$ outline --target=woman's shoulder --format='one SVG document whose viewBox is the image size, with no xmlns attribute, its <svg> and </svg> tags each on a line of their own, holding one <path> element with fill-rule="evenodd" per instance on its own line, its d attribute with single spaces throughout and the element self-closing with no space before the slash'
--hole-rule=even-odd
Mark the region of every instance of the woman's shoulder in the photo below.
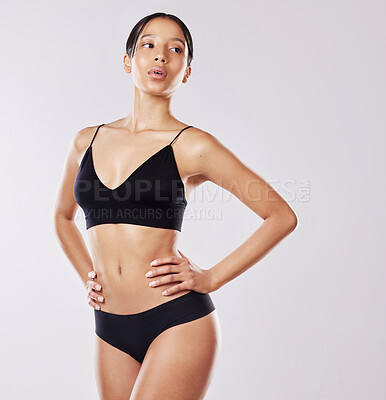
<svg viewBox="0 0 386 400">
<path fill-rule="evenodd" d="M 207 130 L 201 129 L 197 127 L 191 127 L 185 131 L 190 133 L 185 136 L 181 142 L 181 148 L 187 149 L 184 153 L 191 163 L 200 163 L 203 159 L 203 158 L 214 154 L 227 148 L 225 146 L 214 133 Z"/>
<path fill-rule="evenodd" d="M 76 153 L 80 156 L 83 155 L 86 150 L 90 144 L 95 133 L 99 126 L 103 124 L 98 124 L 100 125 L 89 126 L 82 128 L 75 133 L 72 140 Z"/>
<path fill-rule="evenodd" d="M 216 160 L 218 168 L 223 160 L 224 150 L 227 151 L 226 147 L 223 145 L 213 132 L 195 127 L 191 127 L 185 130 L 182 134 L 186 133 L 180 142 L 179 146 L 179 150 L 186 161 L 188 175 L 193 176 L 202 175 L 203 166 L 208 163 L 208 160 Z"/>
<path fill-rule="evenodd" d="M 195 126 L 192 126 L 187 129 L 185 133 L 183 142 L 185 143 L 183 146 L 189 148 L 189 152 L 191 153 L 199 151 L 214 145 L 217 142 L 219 142 L 216 136 L 212 133 L 206 130 L 199 128 Z M 184 132 L 181 133 L 184 134 Z"/>
</svg>

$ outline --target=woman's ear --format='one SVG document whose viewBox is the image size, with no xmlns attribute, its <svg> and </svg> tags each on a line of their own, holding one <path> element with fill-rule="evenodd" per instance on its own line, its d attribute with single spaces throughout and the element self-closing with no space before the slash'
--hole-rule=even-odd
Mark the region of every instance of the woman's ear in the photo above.
<svg viewBox="0 0 386 400">
<path fill-rule="evenodd" d="M 182 81 L 182 83 L 186 83 L 187 82 L 189 77 L 191 73 L 191 66 L 187 67 L 184 77 Z"/>
<path fill-rule="evenodd" d="M 127 73 L 131 73 L 131 60 L 127 53 L 126 52 L 123 58 L 124 69 Z"/>
</svg>

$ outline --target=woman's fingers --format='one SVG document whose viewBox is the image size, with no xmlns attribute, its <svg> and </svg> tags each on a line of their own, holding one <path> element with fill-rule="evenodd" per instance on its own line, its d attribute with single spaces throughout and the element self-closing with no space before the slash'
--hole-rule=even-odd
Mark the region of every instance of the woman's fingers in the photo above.
<svg viewBox="0 0 386 400">
<path fill-rule="evenodd" d="M 102 287 L 101 286 L 98 282 L 91 280 L 92 281 L 87 281 L 86 286 L 87 288 L 90 287 L 94 289 L 94 290 L 101 291 Z"/>
<path fill-rule="evenodd" d="M 87 290 L 87 296 L 88 304 L 97 309 L 100 309 L 100 305 L 96 303 L 98 302 L 101 302 L 101 304 L 104 300 L 103 296 L 99 295 L 91 288 Z"/>
<path fill-rule="evenodd" d="M 100 310 L 100 305 L 96 303 L 89 298 L 88 299 L 88 304 L 92 307 L 97 310 Z"/>
<path fill-rule="evenodd" d="M 101 290 L 102 288 L 100 284 L 94 280 L 90 280 L 86 282 L 86 287 L 88 304 L 94 308 L 100 310 L 100 305 L 96 303 L 98 302 L 102 302 L 104 301 L 104 297 L 98 293 L 96 292 Z M 90 271 L 87 275 L 91 278 L 96 277 L 96 272 L 94 271 Z"/>
<path fill-rule="evenodd" d="M 183 280 L 184 274 L 182 273 L 174 273 L 176 274 L 171 274 L 160 277 L 158 277 L 150 282 L 149 281 L 149 286 L 154 287 L 166 284 L 173 282 L 179 281 Z"/>
<path fill-rule="evenodd" d="M 88 296 L 95 300 L 102 302 L 103 302 L 104 299 L 103 296 L 97 293 L 92 286 L 90 286 L 87 288 L 87 292 Z"/>
</svg>

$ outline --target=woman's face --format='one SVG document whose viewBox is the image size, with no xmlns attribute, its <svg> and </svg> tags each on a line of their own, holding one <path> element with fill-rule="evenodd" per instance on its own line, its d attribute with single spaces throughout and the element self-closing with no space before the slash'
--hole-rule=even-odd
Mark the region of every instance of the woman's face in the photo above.
<svg viewBox="0 0 386 400">
<path fill-rule="evenodd" d="M 145 26 L 138 39 L 133 57 L 131 60 L 126 53 L 124 57 L 124 63 L 126 72 L 131 72 L 134 84 L 139 90 L 156 95 L 170 95 L 176 91 L 182 82 L 186 82 L 191 70 L 191 66 L 187 67 L 187 60 L 188 50 L 183 33 L 179 25 L 171 19 L 158 17 L 153 19 Z M 154 67 L 162 67 L 166 70 L 166 77 L 158 78 L 153 76 L 148 72 Z M 128 70 L 127 66 L 131 66 Z"/>
</svg>

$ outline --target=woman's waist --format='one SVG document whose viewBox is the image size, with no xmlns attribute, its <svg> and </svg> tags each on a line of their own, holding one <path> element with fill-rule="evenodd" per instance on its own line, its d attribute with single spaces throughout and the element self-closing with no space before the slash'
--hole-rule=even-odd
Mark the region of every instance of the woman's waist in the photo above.
<svg viewBox="0 0 386 400">
<path fill-rule="evenodd" d="M 191 290 L 182 290 L 168 296 L 162 295 L 163 291 L 172 287 L 180 283 L 180 281 L 174 281 L 162 284 L 155 287 L 148 286 L 150 282 L 158 278 L 159 279 L 162 275 L 157 276 L 157 278 L 148 278 L 144 275 L 150 268 L 150 266 L 141 270 L 129 271 L 121 271 L 119 275 L 117 273 L 107 270 L 100 270 L 96 268 L 97 276 L 96 281 L 102 286 L 102 290 L 97 292 L 105 298 L 103 302 L 99 303 L 101 310 L 114 313 L 123 314 L 131 314 L 147 310 L 157 305 L 173 299 L 189 292 Z"/>
</svg>

